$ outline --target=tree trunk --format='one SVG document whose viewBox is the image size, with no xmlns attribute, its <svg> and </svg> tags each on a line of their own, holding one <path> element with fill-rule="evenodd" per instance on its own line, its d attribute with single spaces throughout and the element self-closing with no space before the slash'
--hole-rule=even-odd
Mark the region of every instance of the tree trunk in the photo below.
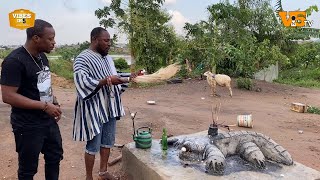
<svg viewBox="0 0 320 180">
<path fill-rule="evenodd" d="M 132 18 L 133 14 L 133 10 L 134 0 L 129 0 L 129 6 L 130 16 L 131 32 L 129 32 L 131 37 L 130 38 L 129 42 L 130 44 L 130 48 L 131 62 L 130 69 L 131 73 L 135 73 L 136 69 L 135 68 L 135 62 L 134 51 L 132 39 L 133 39 L 133 16 Z"/>
</svg>

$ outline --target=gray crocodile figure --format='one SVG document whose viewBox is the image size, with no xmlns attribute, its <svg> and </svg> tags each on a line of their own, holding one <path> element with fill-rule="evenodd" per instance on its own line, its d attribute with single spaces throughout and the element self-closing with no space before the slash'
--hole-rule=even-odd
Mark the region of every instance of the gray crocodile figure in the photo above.
<svg viewBox="0 0 320 180">
<path fill-rule="evenodd" d="M 168 139 L 169 146 L 173 146 L 180 149 L 179 158 L 184 161 L 205 161 L 205 168 L 208 173 L 214 175 L 223 175 L 225 166 L 225 157 L 238 154 L 243 159 L 247 161 L 259 169 L 265 169 L 265 159 L 286 165 L 293 165 L 293 160 L 290 154 L 281 146 L 274 141 L 269 137 L 263 134 L 254 132 L 244 131 L 236 131 L 234 132 L 224 132 L 212 137 L 211 136 L 201 137 L 187 137 L 178 139 L 174 137 Z"/>
</svg>

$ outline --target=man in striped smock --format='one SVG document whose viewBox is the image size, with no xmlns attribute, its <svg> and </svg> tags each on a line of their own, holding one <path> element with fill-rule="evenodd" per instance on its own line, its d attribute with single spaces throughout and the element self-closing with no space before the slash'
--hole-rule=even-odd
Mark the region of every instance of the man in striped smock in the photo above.
<svg viewBox="0 0 320 180">
<path fill-rule="evenodd" d="M 93 179 L 92 172 L 96 153 L 100 151 L 100 166 L 99 179 L 113 179 L 114 177 L 107 172 L 107 164 L 110 152 L 110 148 L 113 147 L 115 140 L 116 120 L 125 115 L 124 108 L 122 104 L 120 95 L 122 91 L 121 84 L 128 83 L 133 76 L 126 78 L 120 78 L 118 75 L 112 59 L 108 54 L 111 45 L 109 32 L 99 26 L 91 31 L 91 42 L 90 47 L 79 54 L 76 58 L 74 64 L 74 77 L 77 93 L 77 97 L 75 107 L 75 114 L 73 128 L 73 139 L 77 141 L 87 141 L 85 152 L 86 178 L 88 180 Z"/>
</svg>

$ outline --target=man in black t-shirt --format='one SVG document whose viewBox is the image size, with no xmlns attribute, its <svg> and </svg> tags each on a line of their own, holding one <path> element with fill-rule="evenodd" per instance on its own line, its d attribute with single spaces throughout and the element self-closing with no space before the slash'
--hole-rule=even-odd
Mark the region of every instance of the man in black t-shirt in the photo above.
<svg viewBox="0 0 320 180">
<path fill-rule="evenodd" d="M 61 115 L 61 111 L 59 105 L 54 103 L 53 98 L 51 84 L 51 78 L 48 60 L 43 52 L 48 53 L 54 48 L 55 42 L 55 32 L 51 24 L 45 21 L 37 19 L 33 27 L 26 29 L 27 39 L 25 45 L 16 49 L 7 56 L 2 63 L 1 80 L 1 86 L 3 102 L 12 105 L 11 118 L 11 122 L 14 134 L 19 163 L 18 176 L 19 180 L 27 180 L 32 179 L 37 172 L 39 156 L 40 152 L 44 154 L 45 164 L 45 180 L 57 180 L 59 177 L 59 170 L 60 162 L 63 157 L 62 141 L 59 127 L 57 123 L 60 119 Z"/>
</svg>

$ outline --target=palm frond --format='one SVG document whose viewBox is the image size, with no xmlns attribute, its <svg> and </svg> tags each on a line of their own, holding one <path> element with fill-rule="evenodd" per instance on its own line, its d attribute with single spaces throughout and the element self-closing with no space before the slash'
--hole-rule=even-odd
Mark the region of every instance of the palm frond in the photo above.
<svg viewBox="0 0 320 180">
<path fill-rule="evenodd" d="M 306 12 L 307 17 L 311 15 L 313 11 L 318 12 L 318 7 L 316 5 L 312 5 L 314 6 L 311 6 L 305 10 Z"/>
<path fill-rule="evenodd" d="M 275 7 L 277 14 L 279 11 L 283 11 L 282 2 L 281 0 L 277 0 Z"/>
<path fill-rule="evenodd" d="M 275 11 L 277 19 L 280 24 L 281 20 L 281 16 L 280 18 L 279 13 L 281 11 L 283 11 L 282 2 L 281 0 L 277 0 L 275 7 Z"/>
</svg>

